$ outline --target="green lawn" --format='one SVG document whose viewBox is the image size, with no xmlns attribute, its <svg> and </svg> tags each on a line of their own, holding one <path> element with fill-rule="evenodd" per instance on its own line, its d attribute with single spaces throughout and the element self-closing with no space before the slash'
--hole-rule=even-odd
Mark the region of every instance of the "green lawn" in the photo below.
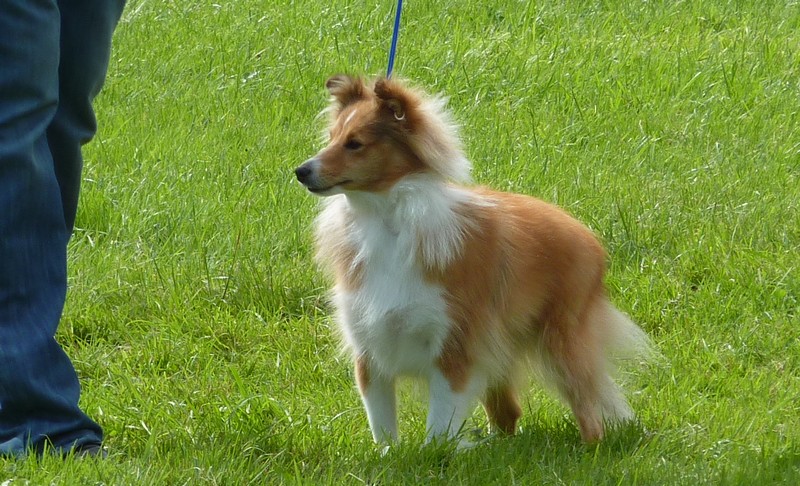
<svg viewBox="0 0 800 486">
<path fill-rule="evenodd" d="M 800 477 L 800 5 L 795 1 L 614 1 L 530 2 L 512 1 L 406 2 L 395 74 L 449 98 L 480 184 L 535 195 L 567 208 L 600 235 L 610 253 L 609 289 L 613 300 L 652 336 L 663 357 L 626 378 L 641 423 L 617 432 L 597 447 L 583 446 L 569 411 L 534 387 L 525 398 L 521 433 L 462 453 L 423 447 L 424 405 L 417 387 L 404 386 L 400 420 L 402 443 L 382 456 L 372 441 L 354 384 L 349 358 L 340 352 L 325 294 L 328 284 L 312 263 L 311 227 L 318 202 L 293 181 L 293 168 L 320 148 L 326 77 L 339 72 L 374 75 L 385 72 L 395 1 L 225 1 L 130 0 L 117 33 L 107 84 L 96 104 L 101 132 L 89 147 L 76 232 L 70 246 L 70 290 L 59 339 L 75 362 L 83 384 L 82 406 L 104 426 L 111 455 L 107 460 L 0 459 L 0 484 L 415 484 L 798 484 Z M 471 428 L 485 428 L 485 417 L 477 409 Z"/>
</svg>

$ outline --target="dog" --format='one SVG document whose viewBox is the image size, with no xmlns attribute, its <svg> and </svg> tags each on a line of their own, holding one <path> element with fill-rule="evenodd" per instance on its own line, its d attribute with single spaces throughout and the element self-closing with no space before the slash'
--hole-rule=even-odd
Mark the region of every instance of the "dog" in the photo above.
<svg viewBox="0 0 800 486">
<path fill-rule="evenodd" d="M 356 380 L 375 442 L 388 445 L 398 439 L 395 383 L 399 377 L 409 376 L 427 379 L 429 395 L 426 441 L 462 439 L 460 431 L 479 400 L 483 405 L 493 432 L 514 435 L 521 412 L 518 393 L 532 370 L 562 398 L 574 413 L 582 440 L 590 444 L 603 439 L 606 424 L 628 421 L 635 417 L 621 390 L 612 377 L 619 356 L 646 354 L 651 345 L 645 333 L 609 302 L 603 286 L 606 253 L 590 230 L 559 208 L 532 197 L 469 186 L 471 165 L 462 150 L 456 127 L 442 97 L 430 96 L 406 82 L 381 77 L 371 81 L 339 74 L 327 80 L 326 87 L 331 96 L 328 145 L 295 169 L 296 178 L 312 193 L 323 198 L 322 209 L 316 221 L 317 260 L 334 275 L 332 299 L 345 343 L 354 356 Z"/>
</svg>

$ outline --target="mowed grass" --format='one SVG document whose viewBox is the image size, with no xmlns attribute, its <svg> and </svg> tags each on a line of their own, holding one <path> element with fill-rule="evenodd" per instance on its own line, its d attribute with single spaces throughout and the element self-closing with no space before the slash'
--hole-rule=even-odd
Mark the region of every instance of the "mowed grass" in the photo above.
<svg viewBox="0 0 800 486">
<path fill-rule="evenodd" d="M 326 77 L 339 72 L 372 75 L 384 73 L 395 3 L 391 1 L 277 2 L 246 0 L 220 3 L 130 0 L 117 33 L 106 87 L 96 103 L 101 132 L 85 150 L 86 164 L 78 226 L 70 245 L 70 292 L 58 338 L 75 362 L 83 384 L 82 406 L 105 427 L 110 457 L 103 461 L 52 458 L 1 461 L 0 482 L 7 484 L 418 484 L 790 484 L 800 482 L 800 217 L 800 3 L 783 1 L 406 2 L 395 75 L 449 97 L 479 184 L 534 195 L 563 206 L 592 228 L 610 251 L 609 293 L 653 338 L 662 357 L 625 377 L 640 423 L 615 432 L 598 447 L 584 446 L 568 410 L 534 386 L 525 398 L 521 433 L 458 454 L 446 448 L 423 448 L 425 409 L 415 386 L 403 386 L 400 419 L 402 442 L 383 456 L 372 441 L 353 381 L 349 357 L 341 353 L 325 292 L 329 284 L 313 263 L 310 231 L 318 202 L 293 181 L 293 168 L 320 148 Z M 485 429 L 487 422 L 478 408 L 469 428 Z"/>
</svg>

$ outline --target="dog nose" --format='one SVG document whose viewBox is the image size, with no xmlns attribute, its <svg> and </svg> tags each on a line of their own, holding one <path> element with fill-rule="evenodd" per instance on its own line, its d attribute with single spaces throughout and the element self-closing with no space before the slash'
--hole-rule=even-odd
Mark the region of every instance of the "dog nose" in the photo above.
<svg viewBox="0 0 800 486">
<path fill-rule="evenodd" d="M 312 169 L 308 161 L 295 169 L 295 175 L 299 182 L 306 183 L 312 172 Z"/>
</svg>

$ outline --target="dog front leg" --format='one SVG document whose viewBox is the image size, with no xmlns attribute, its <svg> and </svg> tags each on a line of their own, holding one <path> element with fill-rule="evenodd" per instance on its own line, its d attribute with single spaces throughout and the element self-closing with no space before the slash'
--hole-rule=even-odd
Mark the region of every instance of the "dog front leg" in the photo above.
<svg viewBox="0 0 800 486">
<path fill-rule="evenodd" d="M 394 378 L 387 378 L 380 374 L 371 372 L 368 357 L 361 355 L 356 362 L 356 376 L 362 400 L 366 410 L 371 431 L 375 442 L 379 444 L 388 444 L 398 440 L 395 383 Z"/>
<path fill-rule="evenodd" d="M 465 386 L 454 389 L 450 380 L 437 368 L 431 374 L 429 381 L 429 407 L 427 421 L 427 436 L 426 443 L 441 439 L 450 440 L 456 438 L 461 430 L 475 403 L 476 397 L 484 387 L 483 383 L 479 377 L 473 377 L 468 380 Z M 470 446 L 469 442 L 463 440 L 458 443 L 460 447 Z"/>
</svg>

